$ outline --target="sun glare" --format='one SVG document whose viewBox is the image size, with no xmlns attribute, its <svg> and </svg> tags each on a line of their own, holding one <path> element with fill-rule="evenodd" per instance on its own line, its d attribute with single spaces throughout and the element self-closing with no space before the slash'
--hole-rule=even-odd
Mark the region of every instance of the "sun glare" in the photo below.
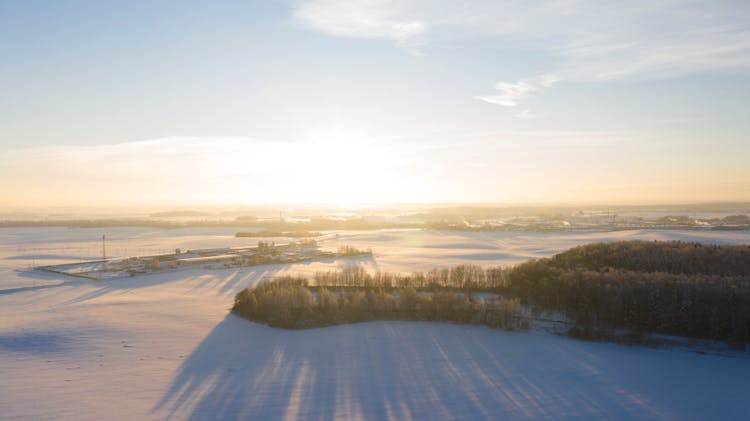
<svg viewBox="0 0 750 421">
<path fill-rule="evenodd" d="M 292 172 L 305 191 L 296 191 L 310 202 L 341 205 L 348 204 L 381 202 L 390 198 L 398 187 L 395 183 L 395 162 L 389 146 L 377 143 L 365 135 L 338 130 L 331 130 L 317 133 L 306 142 L 304 148 L 305 154 L 301 157 L 300 164 Z M 293 186 L 288 186 L 292 191 L 297 189 Z"/>
</svg>

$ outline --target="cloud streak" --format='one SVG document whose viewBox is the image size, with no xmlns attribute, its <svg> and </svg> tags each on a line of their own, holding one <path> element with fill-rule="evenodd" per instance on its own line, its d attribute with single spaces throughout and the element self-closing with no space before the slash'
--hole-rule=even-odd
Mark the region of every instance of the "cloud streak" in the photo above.
<svg viewBox="0 0 750 421">
<path fill-rule="evenodd" d="M 0 203 L 36 204 L 40 203 L 75 204 L 130 203 L 237 203 L 328 202 L 340 199 L 342 189 L 350 189 L 346 196 L 356 201 L 380 200 L 397 181 L 397 160 L 389 156 L 389 151 L 375 145 L 354 144 L 326 139 L 315 142 L 293 142 L 271 141 L 242 137 L 166 137 L 154 139 L 89 146 L 58 146 L 0 150 L 0 190 L 5 194 Z M 365 155 L 370 159 L 362 162 L 361 155 Z"/>
<path fill-rule="evenodd" d="M 403 45 L 413 44 L 416 37 L 428 31 L 428 26 L 424 21 L 410 17 L 405 11 L 400 9 L 398 2 L 385 0 L 352 0 L 343 2 L 332 0 L 314 0 L 300 3 L 294 12 L 294 17 L 305 25 L 332 35 L 348 37 L 356 37 L 376 39 L 391 39 Z"/>
<path fill-rule="evenodd" d="M 542 74 L 542 75 L 521 79 L 515 82 L 499 82 L 495 84 L 494 88 L 500 92 L 499 94 L 482 96 L 481 94 L 472 98 L 505 107 L 518 107 L 526 100 L 532 97 L 561 80 L 561 78 L 553 74 Z M 515 117 L 528 119 L 541 117 L 541 115 L 534 113 L 528 108 L 514 114 Z"/>
<path fill-rule="evenodd" d="M 224 200 L 228 190 L 238 191 L 248 187 L 242 180 L 258 180 L 261 175 L 284 169 L 284 163 L 278 159 L 268 159 L 268 156 L 291 156 L 291 160 L 298 160 L 302 157 L 290 155 L 293 150 L 289 144 L 245 138 L 213 137 L 166 137 L 162 138 L 111 144 L 38 147 L 0 151 L 0 166 L 3 170 L 4 190 L 12 197 L 23 198 L 26 202 L 47 201 L 62 203 L 83 198 L 93 202 L 108 202 L 113 200 L 147 202 L 175 199 L 184 201 L 197 200 Z"/>
<path fill-rule="evenodd" d="M 545 52 L 555 63 L 554 72 L 566 79 L 587 80 L 604 80 L 630 78 L 660 78 L 719 71 L 741 71 L 750 69 L 750 2 L 733 0 L 636 0 L 628 2 L 599 0 L 546 0 L 533 2 L 516 0 L 474 0 L 469 2 L 404 0 L 398 2 L 382 0 L 363 0 L 341 1 L 312 0 L 298 2 L 294 15 L 311 28 L 337 36 L 390 39 L 402 44 L 414 41 L 418 36 L 421 42 L 428 43 L 436 39 L 477 37 L 494 39 L 497 44 Z"/>
</svg>

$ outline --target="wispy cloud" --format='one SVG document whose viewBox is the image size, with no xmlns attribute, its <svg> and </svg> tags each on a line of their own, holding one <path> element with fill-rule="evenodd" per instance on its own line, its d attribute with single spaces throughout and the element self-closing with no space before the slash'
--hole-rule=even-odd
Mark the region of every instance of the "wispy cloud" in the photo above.
<svg viewBox="0 0 750 421">
<path fill-rule="evenodd" d="M 112 144 L 47 146 L 0 151 L 0 166 L 3 174 L 0 185 L 9 195 L 6 200 L 14 198 L 28 202 L 51 202 L 65 204 L 70 202 L 107 203 L 114 201 L 130 202 L 189 201 L 227 201 L 231 192 L 241 195 L 245 192 L 252 192 L 259 196 L 266 193 L 259 182 L 270 174 L 288 167 L 282 159 L 268 159 L 282 156 L 293 165 L 302 159 L 289 144 L 245 138 L 213 137 L 166 137 Z"/>
<path fill-rule="evenodd" d="M 376 145 L 352 144 L 324 139 L 319 142 L 284 142 L 242 137 L 186 137 L 169 137 L 112 144 L 52 146 L 0 150 L 0 189 L 5 195 L 0 201 L 24 203 L 87 203 L 138 202 L 147 203 L 174 202 L 189 203 L 202 202 L 225 203 L 300 202 L 329 201 L 339 198 L 341 189 L 352 188 L 349 196 L 356 200 L 383 197 L 396 181 L 398 157 L 390 157 L 389 151 Z M 366 155 L 371 160 L 362 162 L 361 155 Z M 342 173 L 349 177 L 339 179 Z"/>
<path fill-rule="evenodd" d="M 553 74 L 542 74 L 542 75 L 521 79 L 515 82 L 499 82 L 495 84 L 494 88 L 501 92 L 496 95 L 480 96 L 474 96 L 475 99 L 506 107 L 517 107 L 522 104 L 525 100 L 530 98 L 562 79 Z M 542 116 L 534 113 L 528 108 L 515 114 L 518 118 L 538 118 Z"/>
<path fill-rule="evenodd" d="M 750 70 L 750 2 L 739 0 L 637 0 L 626 2 L 615 0 L 543 0 L 534 2 L 517 0 L 478 0 L 459 2 L 448 0 L 420 1 L 354 0 L 348 1 L 308 0 L 298 2 L 294 13 L 297 18 L 312 28 L 340 36 L 390 39 L 402 44 L 412 42 L 419 36 L 421 42 L 431 42 L 433 34 L 439 34 L 441 39 L 454 35 L 463 39 L 473 36 L 490 37 L 501 43 L 512 42 L 515 48 L 526 48 L 545 52 L 554 63 L 554 72 L 566 79 L 597 80 L 631 78 L 661 78 L 716 71 Z"/>
<path fill-rule="evenodd" d="M 427 32 L 428 28 L 426 22 L 409 16 L 399 6 L 399 2 L 384 0 L 351 0 L 347 1 L 325 0 L 313 0 L 300 3 L 294 12 L 294 17 L 309 27 L 337 36 L 356 37 L 394 40 L 403 45 L 411 45 L 416 37 Z"/>
</svg>

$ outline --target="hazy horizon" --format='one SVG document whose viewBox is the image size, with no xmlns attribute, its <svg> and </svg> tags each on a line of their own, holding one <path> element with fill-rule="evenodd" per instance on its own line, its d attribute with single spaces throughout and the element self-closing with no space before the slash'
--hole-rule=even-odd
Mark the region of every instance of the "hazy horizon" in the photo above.
<svg viewBox="0 0 750 421">
<path fill-rule="evenodd" d="M 647 2 L 554 1 L 526 2 L 480 0 L 465 2 L 291 0 L 279 2 L 65 2 L 0 1 L 0 31 L 4 65 L 0 69 L 0 207 L 6 211 L 61 208 L 130 208 L 167 210 L 206 206 L 386 206 L 394 204 L 620 205 L 750 202 L 750 123 L 745 102 L 750 93 L 750 4 L 741 1 Z"/>
<path fill-rule="evenodd" d="M 466 212 L 498 217 L 521 217 L 559 215 L 573 216 L 581 212 L 590 215 L 628 215 L 636 217 L 675 216 L 683 215 L 698 218 L 720 218 L 731 215 L 750 214 L 750 202 L 681 202 L 677 203 L 477 203 L 391 203 L 344 205 L 331 205 L 288 203 L 245 205 L 224 205 L 220 204 L 173 206 L 68 206 L 3 208 L 0 212 L 0 222 L 44 220 L 48 222 L 85 219 L 93 221 L 164 220 L 188 222 L 213 221 L 232 221 L 239 217 L 276 218 L 290 219 L 299 218 L 360 218 L 383 217 L 399 220 L 415 215 L 443 217 L 460 217 Z"/>
</svg>

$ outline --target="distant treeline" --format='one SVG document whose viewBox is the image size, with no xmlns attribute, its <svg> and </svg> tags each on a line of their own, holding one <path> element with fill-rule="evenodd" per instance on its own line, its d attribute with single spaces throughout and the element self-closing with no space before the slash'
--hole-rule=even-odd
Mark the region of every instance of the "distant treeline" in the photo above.
<svg viewBox="0 0 750 421">
<path fill-rule="evenodd" d="M 472 220 L 484 220 L 498 218 L 531 217 L 554 218 L 564 218 L 572 214 L 585 211 L 602 214 L 627 214 L 634 215 L 638 214 L 667 213 L 671 215 L 681 215 L 698 213 L 734 213 L 738 215 L 747 217 L 750 212 L 750 202 L 725 203 L 715 203 L 671 205 L 643 205 L 621 206 L 602 205 L 570 206 L 493 206 L 489 205 L 481 206 L 439 206 L 412 214 L 411 218 L 428 221 L 449 221 L 460 222 L 467 219 Z"/>
<path fill-rule="evenodd" d="M 342 256 L 353 256 L 368 255 L 372 255 L 372 249 L 358 249 L 352 246 L 344 245 L 337 248 L 337 255 Z"/>
<path fill-rule="evenodd" d="M 156 218 L 96 219 L 76 219 L 12 220 L 0 221 L 0 227 L 69 227 L 92 228 L 117 227 L 156 227 L 161 228 L 218 227 L 231 227 L 254 228 L 266 231 L 267 236 L 290 236 L 282 234 L 297 233 L 314 233 L 324 230 L 344 230 L 413 229 L 464 231 L 552 231 L 591 230 L 593 225 L 586 223 L 568 222 L 569 216 L 541 214 L 542 219 L 533 221 L 518 219 L 512 219 L 502 224 L 492 224 L 483 219 L 476 219 L 484 213 L 469 212 L 465 215 L 444 215 L 440 213 L 411 216 L 409 221 L 362 217 L 343 219 L 320 217 L 301 220 L 267 219 L 250 216 L 240 216 L 233 219 L 225 219 L 199 218 L 202 214 L 198 212 L 185 212 L 167 213 L 163 215 L 178 215 L 182 218 L 195 218 L 181 221 Z M 750 216 L 741 214 L 714 219 L 697 219 L 682 215 L 669 215 L 650 220 L 635 218 L 625 222 L 613 219 L 608 222 L 600 222 L 595 226 L 612 230 L 631 229 L 663 229 L 734 230 L 750 229 Z M 256 236 L 251 232 L 242 231 L 239 236 Z M 413 221 L 424 217 L 421 222 Z"/>
<path fill-rule="evenodd" d="M 317 237 L 323 234 L 319 232 L 303 231 L 282 231 L 262 230 L 260 231 L 242 231 L 235 234 L 236 237 L 249 237 L 253 238 L 258 237 L 281 237 L 298 238 Z"/>
<path fill-rule="evenodd" d="M 237 294 L 232 311 L 241 316 L 270 326 L 294 329 L 379 320 L 404 320 L 437 321 L 484 325 L 508 329 L 526 328 L 526 320 L 522 317 L 519 299 L 507 299 L 494 295 L 477 298 L 470 294 L 452 291 L 441 291 L 432 293 L 420 292 L 410 287 L 385 289 L 381 288 L 345 288 L 311 287 L 304 277 L 279 277 L 252 288 L 246 289 Z"/>
<path fill-rule="evenodd" d="M 253 217 L 238 217 L 232 220 L 198 219 L 183 221 L 173 221 L 157 219 L 78 219 L 10 220 L 0 221 L 0 228 L 23 227 L 59 227 L 82 228 L 127 227 L 185 228 L 196 227 L 221 227 L 228 228 L 235 227 L 258 228 L 273 232 L 307 232 L 325 230 L 368 230 L 402 228 L 426 228 L 424 223 L 404 222 L 372 221 L 362 218 L 343 220 L 324 218 L 318 218 L 305 222 L 296 222 L 281 220 L 260 219 Z"/>
<path fill-rule="evenodd" d="M 46 219 L 44 220 L 18 220 L 0 221 L 0 228 L 27 227 L 56 227 L 79 228 L 125 227 L 146 227 L 169 228 L 176 228 L 185 227 L 184 223 L 173 222 L 160 220 L 142 219 L 87 219 L 65 220 Z M 209 225 L 199 225 L 203 227 Z M 210 225 L 214 227 L 219 225 Z"/>
<path fill-rule="evenodd" d="M 658 333 L 741 343 L 750 343 L 750 246 L 723 246 L 676 242 L 627 241 L 579 246 L 552 257 L 527 262 L 514 267 L 483 267 L 465 265 L 404 275 L 378 272 L 370 275 L 363 267 L 316 273 L 312 282 L 302 278 L 274 280 L 243 291 L 237 297 L 233 311 L 248 318 L 275 326 L 295 328 L 356 321 L 385 319 L 440 320 L 514 327 L 503 323 L 521 314 L 517 304 L 522 303 L 534 309 L 560 312 L 575 323 L 572 334 L 593 338 L 606 335 L 616 329 L 624 329 L 636 335 L 643 333 Z M 474 299 L 474 293 L 484 293 L 498 300 L 490 311 L 482 301 Z M 487 322 L 487 312 L 502 314 L 507 310 L 514 316 L 501 323 L 494 318 Z M 348 301 L 355 296 L 373 305 L 366 311 Z M 320 303 L 330 294 L 335 295 L 336 306 Z M 419 298 L 414 308 L 408 298 L 413 291 Z M 301 301 L 305 310 L 282 310 L 277 307 L 299 308 Z M 482 315 L 473 317 L 478 310 Z"/>
<path fill-rule="evenodd" d="M 308 221 L 289 221 L 278 219 L 260 219 L 253 217 L 237 217 L 234 224 L 245 226 L 254 226 L 263 228 L 274 231 L 310 231 L 333 230 L 368 230 L 398 228 L 425 228 L 425 224 L 418 222 L 402 222 L 379 220 L 372 220 L 367 218 L 361 217 L 346 219 L 320 218 L 312 218 Z"/>
<path fill-rule="evenodd" d="M 741 230 L 750 229 L 750 216 L 744 215 L 731 215 L 721 218 L 695 218 L 684 215 L 667 215 L 652 220 L 641 218 L 617 219 L 615 215 L 609 222 L 598 221 L 597 226 L 611 230 L 651 229 L 731 230 Z M 485 232 L 490 231 L 529 231 L 533 232 L 548 231 L 592 230 L 592 225 L 588 223 L 570 222 L 569 217 L 565 215 L 556 215 L 554 216 L 547 216 L 542 219 L 531 221 L 519 219 L 512 219 L 501 224 L 484 223 L 478 223 L 467 220 L 455 220 L 429 221 L 425 223 L 425 228 L 433 230 L 465 231 Z"/>
</svg>

